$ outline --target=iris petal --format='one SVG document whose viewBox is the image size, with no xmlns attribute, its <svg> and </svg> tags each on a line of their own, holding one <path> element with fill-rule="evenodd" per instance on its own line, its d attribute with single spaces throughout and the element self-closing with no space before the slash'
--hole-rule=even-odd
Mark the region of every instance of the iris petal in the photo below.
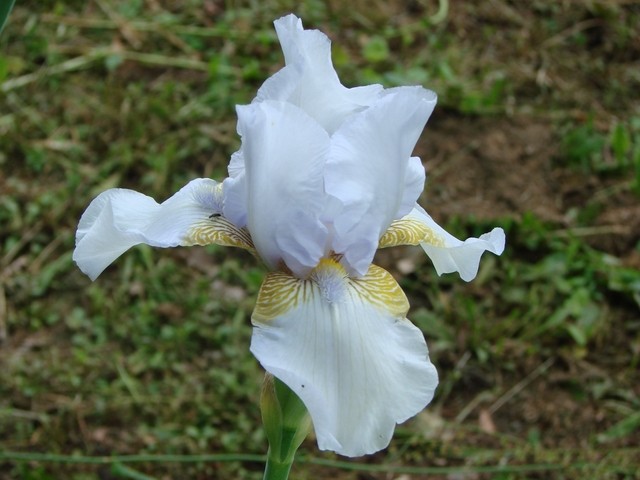
<svg viewBox="0 0 640 480">
<path fill-rule="evenodd" d="M 474 279 L 478 273 L 480 260 L 485 251 L 489 251 L 497 255 L 501 255 L 505 247 L 505 235 L 502 228 L 494 228 L 491 232 L 483 234 L 478 238 L 472 237 L 462 241 L 453 236 L 436 223 L 423 208 L 416 204 L 414 210 L 406 216 L 393 222 L 380 240 L 380 248 L 402 245 L 420 245 L 431 259 L 438 274 L 458 272 L 463 280 L 470 281 Z"/>
<path fill-rule="evenodd" d="M 94 281 L 104 269 L 129 248 L 142 243 L 157 247 L 168 247 L 215 243 L 252 249 L 251 240 L 247 231 L 238 229 L 221 217 L 222 200 L 221 185 L 211 179 L 195 179 L 160 205 L 150 197 L 135 191 L 124 189 L 109 189 L 94 199 L 81 217 L 76 235 L 76 245 L 73 255 L 74 260 L 82 271 Z"/>
<path fill-rule="evenodd" d="M 286 66 L 267 80 L 259 90 L 255 101 L 274 100 L 286 101 L 299 107 L 321 124 L 328 133 L 336 131 L 345 119 L 352 114 L 362 110 L 376 101 L 383 90 L 381 85 L 372 85 L 347 89 L 340 82 L 331 60 L 331 42 L 325 34 L 316 30 L 304 30 L 300 19 L 292 14 L 278 19 L 274 23 L 285 57 Z"/>
<path fill-rule="evenodd" d="M 418 157 L 411 157 L 407 165 L 407 169 L 405 175 L 405 180 L 402 199 L 399 209 L 393 217 L 396 219 L 403 217 L 411 212 L 424 189 L 426 177 L 425 169 L 420 158 Z"/>
<path fill-rule="evenodd" d="M 362 279 L 349 279 L 341 265 L 324 259 L 308 280 L 300 280 L 281 272 L 270 273 L 263 284 L 252 319 L 254 326 L 251 349 L 265 369 L 285 383 L 301 398 L 311 415 L 320 449 L 331 450 L 347 456 L 357 456 L 375 452 L 386 447 L 391 439 L 395 426 L 416 414 L 431 401 L 438 381 L 436 370 L 429 360 L 427 347 L 421 331 L 405 318 L 409 305 L 401 289 L 388 272 L 373 265 Z"/>
<path fill-rule="evenodd" d="M 325 186 L 327 193 L 336 198 L 342 203 L 343 209 L 335 216 L 333 224 L 336 233 L 333 246 L 335 251 L 344 254 L 345 261 L 355 275 L 364 275 L 373 258 L 379 239 L 398 213 L 407 209 L 408 197 L 412 197 L 411 204 L 415 203 L 421 189 L 415 188 L 420 181 L 416 160 L 411 158 L 411 153 L 436 103 L 436 94 L 420 87 L 405 87 L 387 90 L 379 101 L 362 113 L 350 117 L 331 138 L 331 148 L 325 175 Z"/>
<path fill-rule="evenodd" d="M 224 200 L 222 214 L 239 228 L 247 226 L 247 206 L 248 196 L 246 188 L 246 175 L 244 170 L 237 172 L 236 176 L 226 178 L 223 182 Z"/>
<path fill-rule="evenodd" d="M 245 163 L 247 206 L 247 223 L 255 245 L 262 259 L 272 268 L 278 268 L 282 260 L 297 276 L 303 276 L 324 256 L 327 231 L 320 219 L 324 204 L 323 175 L 324 164 L 329 145 L 329 137 L 318 123 L 296 106 L 283 102 L 266 101 L 238 107 L 239 124 L 238 128 L 243 140 L 242 147 Z"/>
</svg>

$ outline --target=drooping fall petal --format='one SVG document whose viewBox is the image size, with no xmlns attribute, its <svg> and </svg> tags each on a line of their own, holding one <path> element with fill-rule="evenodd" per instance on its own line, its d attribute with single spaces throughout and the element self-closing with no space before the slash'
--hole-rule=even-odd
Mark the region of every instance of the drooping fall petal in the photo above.
<svg viewBox="0 0 640 480">
<path fill-rule="evenodd" d="M 437 384 L 437 372 L 429 360 L 427 347 L 421 331 L 405 318 L 408 308 L 406 297 L 389 272 L 372 265 L 365 276 L 359 279 L 349 279 L 341 265 L 331 259 L 323 259 L 307 280 L 301 280 L 281 272 L 270 273 L 263 284 L 252 319 L 254 326 L 251 349 L 265 369 L 285 383 L 301 398 L 311 415 L 320 448 L 351 456 L 373 453 L 387 446 L 396 425 L 415 415 L 431 401 Z"/>
</svg>

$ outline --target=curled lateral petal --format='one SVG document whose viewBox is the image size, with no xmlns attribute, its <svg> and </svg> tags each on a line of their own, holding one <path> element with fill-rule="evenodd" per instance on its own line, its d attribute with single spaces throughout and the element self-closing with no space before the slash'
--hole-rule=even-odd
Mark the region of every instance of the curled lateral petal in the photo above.
<svg viewBox="0 0 640 480">
<path fill-rule="evenodd" d="M 505 235 L 503 229 L 498 227 L 478 238 L 472 237 L 462 241 L 453 236 L 436 223 L 426 212 L 423 208 L 416 204 L 414 210 L 406 216 L 393 222 L 380 240 L 379 247 L 381 248 L 402 245 L 420 245 L 431 259 L 438 274 L 458 272 L 463 280 L 470 281 L 476 277 L 482 255 L 486 250 L 500 256 L 503 252 L 505 247 Z"/>
<path fill-rule="evenodd" d="M 429 360 L 427 347 L 422 332 L 404 317 L 409 307 L 405 295 L 389 273 L 373 264 L 361 279 L 349 279 L 341 265 L 325 258 L 307 280 L 300 280 L 281 272 L 270 273 L 263 284 L 252 319 L 254 326 L 251 349 L 265 369 L 289 386 L 302 400 L 310 413 L 320 449 L 331 450 L 346 456 L 357 456 L 373 453 L 386 447 L 389 443 L 396 425 L 417 414 L 431 401 L 438 382 L 437 371 Z"/>
<path fill-rule="evenodd" d="M 94 281 L 109 264 L 130 248 L 142 243 L 157 247 L 203 245 L 212 243 L 253 249 L 248 232 L 237 228 L 221 216 L 222 201 L 221 184 L 209 179 L 195 179 L 160 205 L 150 197 L 135 191 L 124 189 L 109 189 L 94 199 L 81 217 L 76 234 L 76 246 L 72 257 L 83 272 Z"/>
</svg>

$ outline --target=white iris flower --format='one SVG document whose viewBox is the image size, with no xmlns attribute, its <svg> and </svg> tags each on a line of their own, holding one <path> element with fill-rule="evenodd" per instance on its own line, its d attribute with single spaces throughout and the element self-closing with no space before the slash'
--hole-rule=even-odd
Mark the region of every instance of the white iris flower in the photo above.
<svg viewBox="0 0 640 480">
<path fill-rule="evenodd" d="M 92 280 L 126 250 L 140 243 L 161 247 L 217 244 L 245 248 L 260 257 L 271 270 L 262 285 L 252 317 L 253 331 L 251 350 L 263 367 L 299 395 L 311 415 L 319 447 L 352 457 L 375 452 L 389 445 L 395 426 L 418 413 L 432 400 L 438 379 L 422 333 L 406 317 L 410 304 L 391 274 L 371 263 L 376 249 L 399 245 L 421 245 L 440 273 L 457 272 L 468 282 L 476 276 L 481 255 L 486 250 L 501 255 L 505 240 L 502 228 L 462 242 L 443 230 L 416 202 L 423 188 L 426 174 L 419 158 L 410 155 L 436 103 L 436 94 L 420 87 L 383 88 L 377 85 L 348 89 L 341 84 L 331 63 L 329 38 L 317 30 L 304 30 L 298 17 L 289 15 L 274 22 L 287 65 L 266 81 L 251 104 L 237 108 L 242 146 L 231 158 L 228 177 L 221 184 L 209 179 L 194 179 L 161 205 L 141 193 L 123 189 L 109 189 L 94 199 L 80 220 L 73 259 Z"/>
</svg>

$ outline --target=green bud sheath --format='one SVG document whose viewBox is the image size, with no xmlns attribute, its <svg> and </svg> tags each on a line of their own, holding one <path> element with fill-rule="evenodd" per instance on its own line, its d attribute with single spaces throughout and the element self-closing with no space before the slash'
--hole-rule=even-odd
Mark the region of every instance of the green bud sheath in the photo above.
<svg viewBox="0 0 640 480">
<path fill-rule="evenodd" d="M 307 410 L 301 400 L 281 381 L 267 373 L 263 385 L 261 396 L 261 408 L 263 423 L 269 443 L 269 449 L 267 463 L 263 480 L 287 480 L 296 451 L 309 432 L 311 423 Z"/>
</svg>

